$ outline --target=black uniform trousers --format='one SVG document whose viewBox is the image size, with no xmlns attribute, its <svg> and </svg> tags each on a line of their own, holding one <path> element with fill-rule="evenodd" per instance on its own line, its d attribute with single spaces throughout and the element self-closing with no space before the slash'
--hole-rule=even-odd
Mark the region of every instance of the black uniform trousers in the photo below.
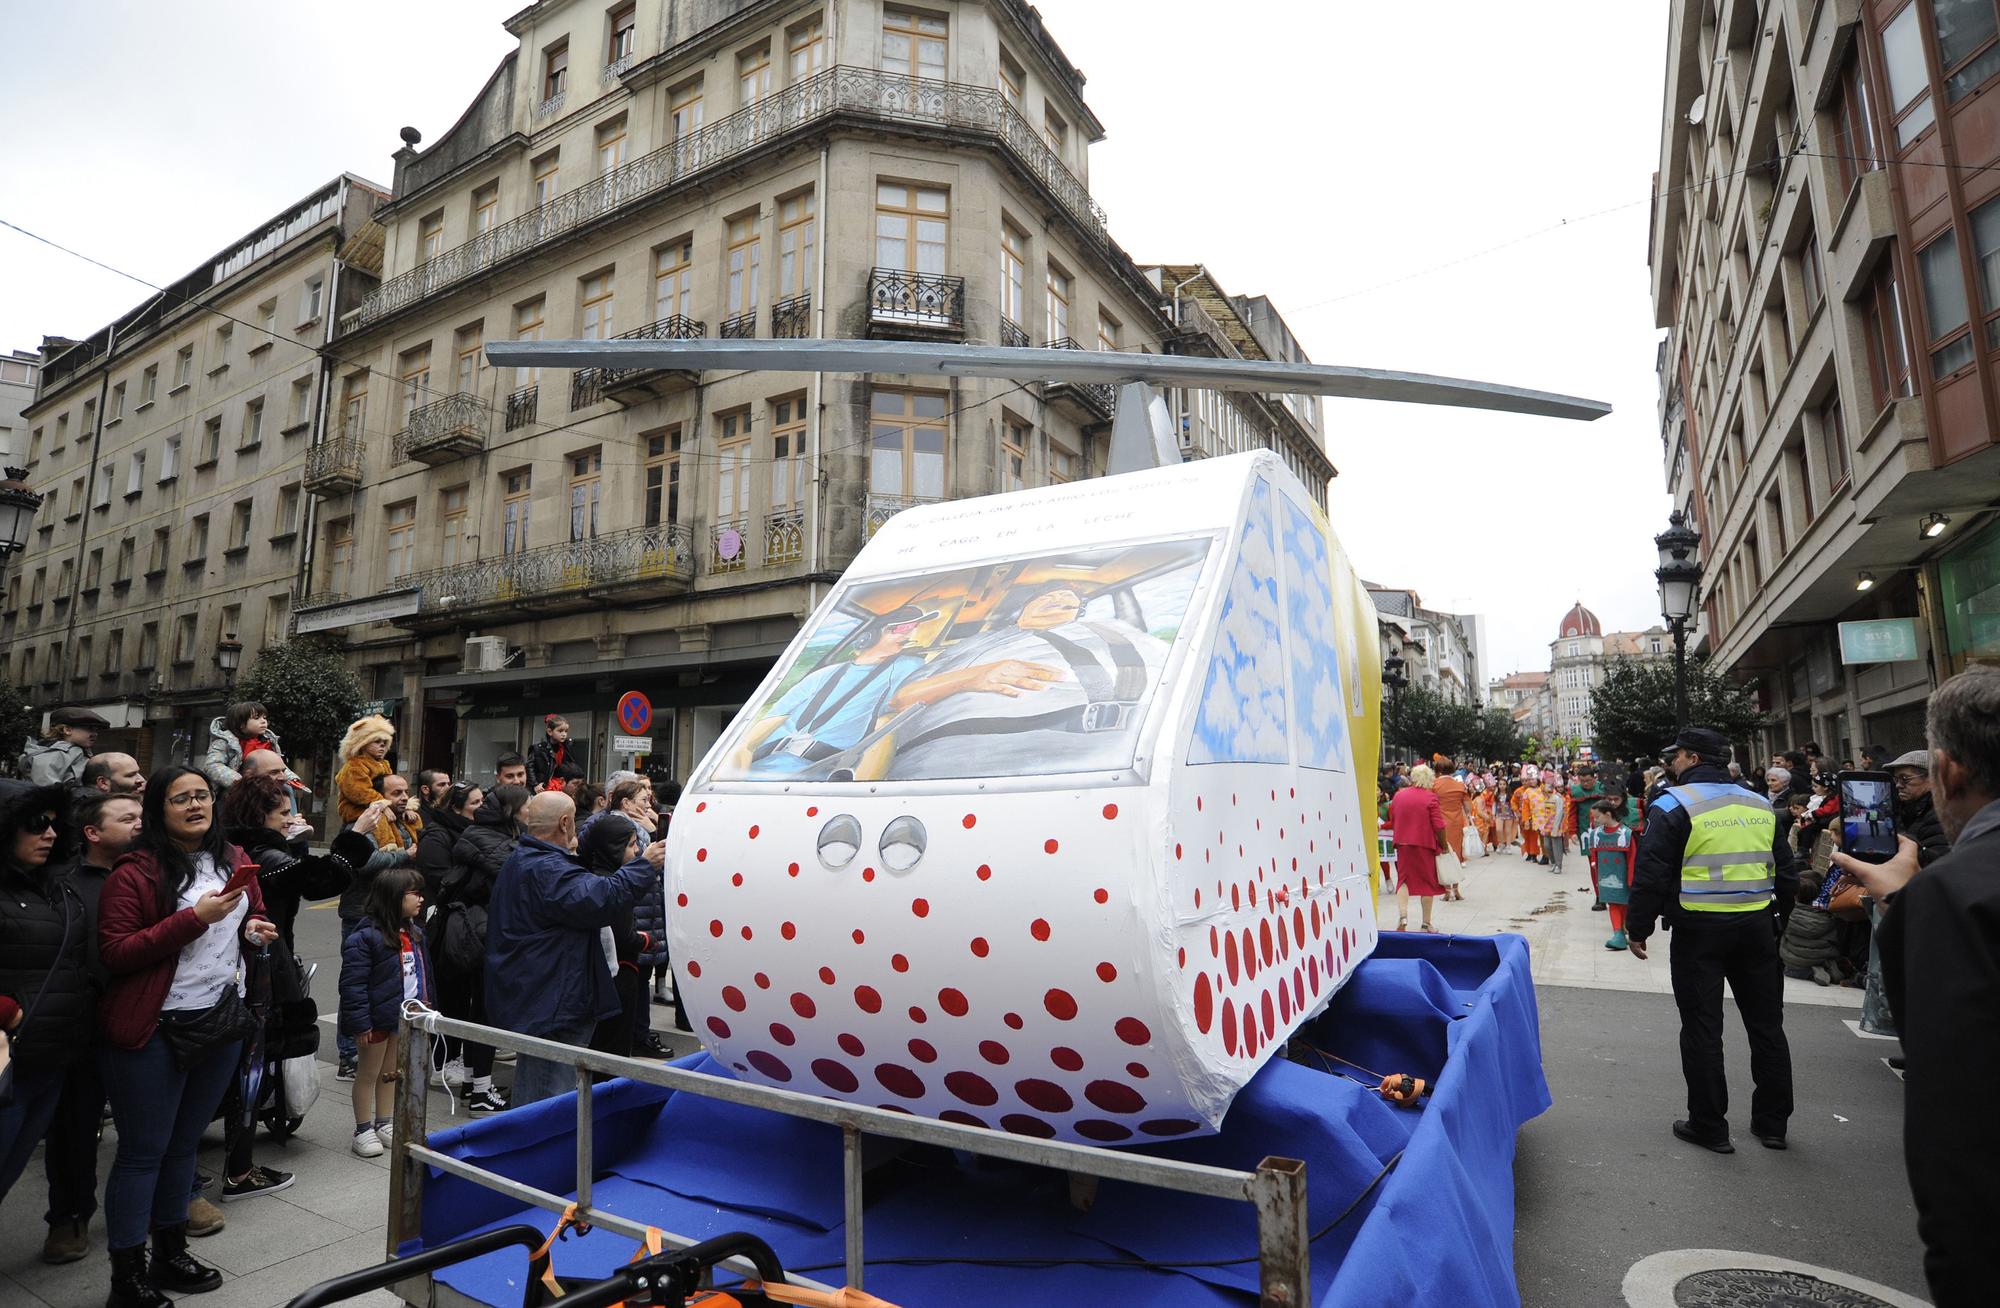
<svg viewBox="0 0 2000 1308">
<path fill-rule="evenodd" d="M 1790 1054 L 1782 1023 L 1782 971 L 1770 912 L 1757 911 L 1732 915 L 1739 920 L 1720 923 L 1679 924 L 1671 934 L 1670 975 L 1681 1017 L 1680 1052 L 1688 1093 L 1688 1122 L 1695 1133 L 1709 1141 L 1728 1137 L 1728 1093 L 1722 1037 L 1724 980 L 1729 983 L 1748 1036 L 1754 1089 L 1751 1101 L 1752 1134 L 1783 1136 L 1794 1105 Z"/>
</svg>

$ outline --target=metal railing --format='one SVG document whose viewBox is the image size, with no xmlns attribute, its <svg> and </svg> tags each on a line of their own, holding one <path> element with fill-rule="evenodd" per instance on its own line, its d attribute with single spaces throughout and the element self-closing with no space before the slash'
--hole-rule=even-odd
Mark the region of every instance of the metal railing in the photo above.
<svg viewBox="0 0 2000 1308">
<path fill-rule="evenodd" d="M 615 336 L 611 339 L 625 340 L 636 339 L 702 339 L 706 334 L 706 323 L 677 313 Z M 573 380 L 572 409 L 579 407 L 575 402 L 576 385 L 580 382 L 594 400 L 602 397 L 605 390 L 642 373 L 661 371 L 656 369 L 631 369 L 590 368 L 578 370 Z"/>
<path fill-rule="evenodd" d="M 963 331 L 965 316 L 965 278 L 878 267 L 870 271 L 867 290 L 871 323 Z"/>
<path fill-rule="evenodd" d="M 1038 129 L 994 88 L 902 76 L 843 64 L 819 73 L 596 178 L 415 267 L 383 281 L 339 326 L 344 335 L 611 213 L 728 164 L 746 152 L 837 116 L 940 127 L 986 135 L 1002 147 L 1024 171 L 1041 181 L 1060 206 L 1100 244 L 1110 244 L 1105 216 L 1082 182 L 1049 147 Z M 537 120 L 561 110 L 560 94 L 535 109 Z"/>
<path fill-rule="evenodd" d="M 758 313 L 755 308 L 722 320 L 719 325 L 718 333 L 720 339 L 748 339 L 756 337 Z"/>
<path fill-rule="evenodd" d="M 309 494 L 324 496 L 346 493 L 356 489 L 362 480 L 366 446 L 359 437 L 336 436 L 309 448 L 302 482 Z"/>
<path fill-rule="evenodd" d="M 633 66 L 636 59 L 635 51 L 627 53 L 605 64 L 600 72 L 600 85 L 607 88 L 620 79 L 623 73 Z"/>
<path fill-rule="evenodd" d="M 411 460 L 435 464 L 480 451 L 484 448 L 490 421 L 489 407 L 475 395 L 459 392 L 422 405 L 410 411 L 405 430 L 397 436 L 396 461 Z"/>
<path fill-rule="evenodd" d="M 1003 317 L 1000 323 L 999 339 L 1001 346 L 1011 348 L 1029 348 L 1032 344 L 1032 340 L 1027 330 L 1010 319 Z"/>
<path fill-rule="evenodd" d="M 599 368 L 578 369 L 572 376 L 569 401 L 569 409 L 573 412 L 603 400 L 604 370 Z"/>
<path fill-rule="evenodd" d="M 799 561 L 804 555 L 804 515 L 803 510 L 794 509 L 769 513 L 765 520 L 764 564 L 768 566 Z"/>
<path fill-rule="evenodd" d="M 432 618 L 538 598 L 651 582 L 692 580 L 694 569 L 692 533 L 684 524 L 659 524 L 431 569 L 408 577 L 399 584 L 420 590 L 419 617 Z"/>
<path fill-rule="evenodd" d="M 866 536 L 871 538 L 889 519 L 908 508 L 940 502 L 939 497 L 890 495 L 871 492 L 868 496 L 866 508 Z"/>
<path fill-rule="evenodd" d="M 516 390 L 508 395 L 505 404 L 504 427 L 506 431 L 512 431 L 537 422 L 539 386 L 532 385 Z"/>
<path fill-rule="evenodd" d="M 772 336 L 776 339 L 804 339 L 812 336 L 811 321 L 812 298 L 809 292 L 776 302 L 772 309 Z"/>
<path fill-rule="evenodd" d="M 710 558 L 708 570 L 713 573 L 740 572 L 747 567 L 749 522 L 746 516 L 715 521 L 710 528 Z"/>
<path fill-rule="evenodd" d="M 1267 1156 L 1254 1171 L 1242 1171 L 1093 1146 L 1027 1137 L 702 1074 L 652 1061 L 626 1058 L 449 1018 L 413 1002 L 406 1004 L 401 1028 L 404 1068 L 396 1090 L 387 1247 L 392 1256 L 423 1231 L 424 1188 L 428 1168 L 554 1214 L 571 1210 L 572 1200 L 429 1147 L 427 1142 L 428 1036 L 455 1036 L 576 1069 L 575 1219 L 638 1240 L 655 1229 L 594 1205 L 593 1072 L 838 1127 L 843 1141 L 843 1221 L 846 1285 L 864 1289 L 864 1137 L 871 1135 L 1181 1193 L 1250 1203 L 1256 1208 L 1261 1305 L 1294 1308 L 1309 1302 L 1309 1239 L 1306 1165 L 1299 1160 Z M 689 1237 L 661 1231 L 663 1243 L 679 1249 L 696 1245 Z M 725 1264 L 748 1275 L 756 1270 L 739 1259 Z M 820 1290 L 831 1288 L 792 1276 L 792 1282 Z"/>
</svg>

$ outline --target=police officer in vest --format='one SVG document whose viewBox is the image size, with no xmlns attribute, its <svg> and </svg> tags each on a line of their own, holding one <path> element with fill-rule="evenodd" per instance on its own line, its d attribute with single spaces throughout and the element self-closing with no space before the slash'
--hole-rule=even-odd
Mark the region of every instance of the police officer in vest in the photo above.
<svg viewBox="0 0 2000 1308">
<path fill-rule="evenodd" d="M 1766 1148 L 1784 1149 L 1793 1100 L 1790 1054 L 1782 1024 L 1782 971 L 1775 944 L 1796 897 L 1797 874 L 1768 798 L 1733 783 L 1727 770 L 1729 742 L 1717 731 L 1685 728 L 1661 756 L 1676 780 L 1651 805 L 1639 849 L 1628 913 L 1630 953 L 1643 961 L 1657 918 L 1673 932 L 1670 963 L 1673 989 L 1681 1017 L 1680 1051 L 1688 1092 L 1689 1117 L 1672 1123 L 1675 1137 L 1720 1153 L 1733 1153 L 1727 1118 L 1728 1093 L 1722 1046 L 1723 984 L 1728 981 L 1749 1038 L 1752 1071 L 1751 1132 Z"/>
</svg>

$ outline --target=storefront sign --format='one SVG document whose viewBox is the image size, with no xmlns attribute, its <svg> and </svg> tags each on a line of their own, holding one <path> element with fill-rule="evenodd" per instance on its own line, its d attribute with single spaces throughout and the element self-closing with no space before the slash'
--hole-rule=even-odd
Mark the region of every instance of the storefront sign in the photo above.
<svg viewBox="0 0 2000 1308">
<path fill-rule="evenodd" d="M 293 616 L 296 633 L 302 635 L 392 620 L 417 613 L 421 606 L 422 593 L 414 588 L 327 606 L 296 610 Z"/>
<path fill-rule="evenodd" d="M 654 748 L 653 737 L 647 736 L 613 735 L 612 740 L 612 752 L 616 754 L 633 755 L 650 755 Z"/>
<path fill-rule="evenodd" d="M 1914 618 L 1843 622 L 1839 624 L 1839 638 L 1842 663 L 1848 665 L 1908 661 L 1920 658 Z"/>
</svg>

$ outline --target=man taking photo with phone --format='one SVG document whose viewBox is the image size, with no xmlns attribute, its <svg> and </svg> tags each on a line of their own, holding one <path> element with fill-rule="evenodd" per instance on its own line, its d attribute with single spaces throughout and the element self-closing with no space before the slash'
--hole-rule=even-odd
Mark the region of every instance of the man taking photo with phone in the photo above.
<svg viewBox="0 0 2000 1308">
<path fill-rule="evenodd" d="M 1658 796 L 1648 813 L 1632 884 L 1627 931 L 1631 956 L 1645 961 L 1656 919 L 1674 932 L 1670 961 L 1672 985 L 1681 1017 L 1680 1051 L 1688 1093 L 1688 1118 L 1672 1123 L 1675 1137 L 1718 1153 L 1734 1153 L 1727 1122 L 1728 1092 L 1722 1048 L 1722 984 L 1728 980 L 1750 1040 L 1753 1087 L 1750 1131 L 1767 1148 L 1784 1149 L 1793 1100 L 1790 1054 L 1782 1023 L 1782 975 L 1776 944 L 1795 898 L 1798 874 L 1768 797 L 1735 784 L 1727 769 L 1730 752 L 1726 738 L 1711 729 L 1685 728 L 1661 755 L 1675 781 Z"/>
</svg>

